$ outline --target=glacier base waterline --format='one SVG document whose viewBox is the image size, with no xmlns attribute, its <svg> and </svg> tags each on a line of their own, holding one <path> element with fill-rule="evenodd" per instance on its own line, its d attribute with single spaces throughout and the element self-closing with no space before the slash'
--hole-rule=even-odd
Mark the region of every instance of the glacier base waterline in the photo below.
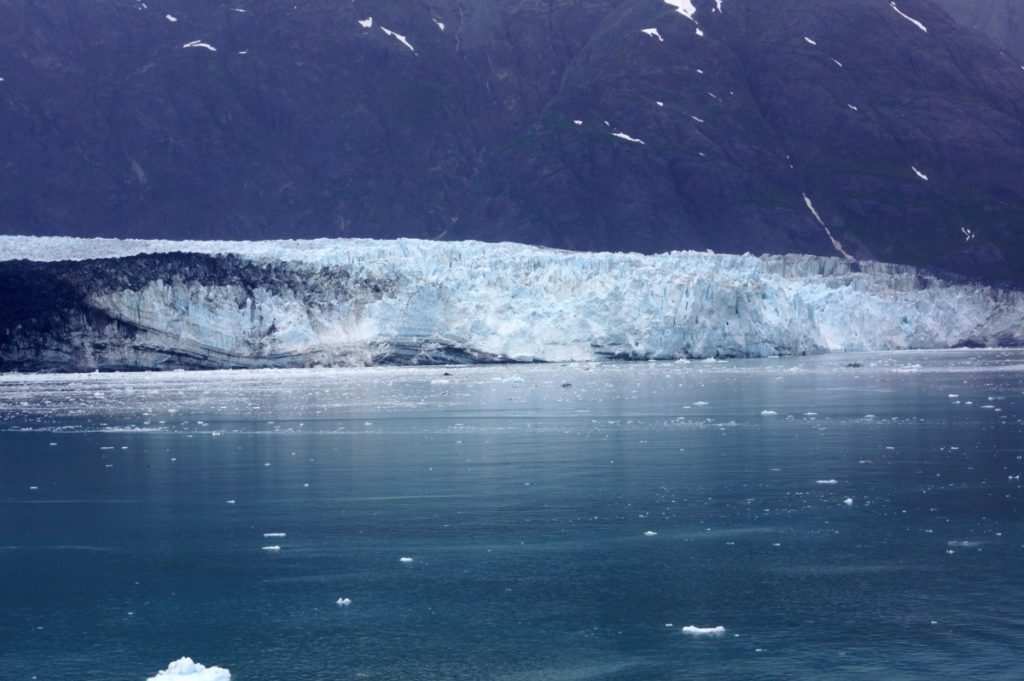
<svg viewBox="0 0 1024 681">
<path fill-rule="evenodd" d="M 0 236 L 0 371 L 63 371 L 576 361 L 603 359 L 663 359 L 768 356 L 830 352 L 1024 345 L 1024 293 L 947 281 L 910 267 L 803 255 L 763 256 L 678 252 L 655 255 L 573 252 L 505 243 L 343 239 L 253 242 L 159 241 Z"/>
</svg>

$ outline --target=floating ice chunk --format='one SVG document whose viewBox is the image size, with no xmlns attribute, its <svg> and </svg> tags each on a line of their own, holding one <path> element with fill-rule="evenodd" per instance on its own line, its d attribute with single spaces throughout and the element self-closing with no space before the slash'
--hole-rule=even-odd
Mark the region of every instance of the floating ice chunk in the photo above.
<svg viewBox="0 0 1024 681">
<path fill-rule="evenodd" d="M 210 667 L 194 662 L 190 657 L 183 657 L 178 660 L 170 663 L 166 669 L 159 672 L 154 676 L 148 678 L 147 681 L 230 681 L 231 675 L 229 670 L 216 666 Z"/>
<path fill-rule="evenodd" d="M 263 546 L 261 550 L 274 552 L 282 550 L 280 549 L 282 548 L 278 545 L 270 545 L 268 546 Z"/>
<path fill-rule="evenodd" d="M 345 607 L 349 606 L 352 602 L 350 598 L 345 597 L 341 597 L 337 599 L 336 603 L 338 606 Z"/>
<path fill-rule="evenodd" d="M 630 142 L 637 143 L 643 145 L 645 144 L 641 139 L 633 137 L 623 132 L 616 132 L 612 134 L 613 136 Z"/>
<path fill-rule="evenodd" d="M 831 58 L 832 62 L 836 64 L 839 68 L 844 68 L 844 65 L 838 60 L 834 58 Z"/>
<path fill-rule="evenodd" d="M 445 29 L 445 23 L 435 18 L 436 19 L 432 19 L 435 24 L 439 29 L 439 30 L 444 31 Z"/>
<path fill-rule="evenodd" d="M 190 48 L 203 48 L 213 52 L 217 51 L 215 47 L 214 47 L 208 43 L 198 40 L 194 40 L 183 45 L 183 48 L 187 49 Z"/>
<path fill-rule="evenodd" d="M 645 537 L 652 537 L 657 535 L 657 532 L 648 530 L 643 533 Z"/>
<path fill-rule="evenodd" d="M 918 169 L 916 167 L 912 166 L 913 173 L 914 172 L 917 176 L 917 177 L 924 181 L 928 181 L 929 179 L 927 175 L 926 175 Z"/>
<path fill-rule="evenodd" d="M 897 5 L 895 1 L 891 1 L 890 5 L 899 15 L 907 20 L 913 24 L 923 32 L 927 33 L 928 31 L 927 27 L 921 22 L 911 17 L 900 10 Z"/>
<path fill-rule="evenodd" d="M 281 538 L 286 537 L 286 533 L 282 532 L 269 532 L 267 533 L 263 533 L 263 538 Z"/>
<path fill-rule="evenodd" d="M 722 9 L 724 0 L 715 0 L 716 4 L 716 8 L 715 9 L 720 13 L 722 13 Z"/>
<path fill-rule="evenodd" d="M 578 119 L 574 119 L 573 121 L 574 125 L 578 126 L 582 126 L 583 124 L 583 120 Z"/>
<path fill-rule="evenodd" d="M 660 107 L 664 107 L 664 102 L 655 100 L 655 104 Z"/>
<path fill-rule="evenodd" d="M 693 406 L 707 406 L 709 402 L 703 401 L 698 401 L 693 403 Z"/>
<path fill-rule="evenodd" d="M 699 123 L 703 123 L 706 121 L 705 120 L 697 116 L 693 115 L 689 116 L 695 121 Z"/>
<path fill-rule="evenodd" d="M 762 416 L 766 416 L 777 415 L 777 412 L 773 410 L 762 410 L 761 413 Z"/>
<path fill-rule="evenodd" d="M 837 480 L 833 479 L 822 479 L 820 480 L 816 480 L 816 484 L 833 485 L 837 484 Z"/>
<path fill-rule="evenodd" d="M 692 625 L 687 625 L 682 628 L 682 633 L 694 636 L 722 636 L 726 631 L 725 626 L 705 627 L 700 627 Z"/>
<path fill-rule="evenodd" d="M 232 499 L 226 500 L 225 504 L 234 505 L 236 502 L 236 500 Z"/>
<path fill-rule="evenodd" d="M 809 44 L 813 46 L 814 46 L 818 45 L 816 41 L 806 36 L 803 37 L 804 41 Z"/>
<path fill-rule="evenodd" d="M 372 28 L 373 24 L 373 20 L 372 16 L 371 16 L 363 20 L 358 20 L 357 23 L 362 27 L 366 29 Z"/>
<path fill-rule="evenodd" d="M 32 485 L 34 486 L 30 486 L 29 489 L 30 491 L 34 491 L 38 490 L 38 486 Z"/>
<path fill-rule="evenodd" d="M 843 503 L 847 506 L 852 506 L 854 502 L 853 498 L 849 497 L 844 499 Z"/>
<path fill-rule="evenodd" d="M 664 41 L 657 28 L 645 28 L 647 29 L 642 29 L 642 33 L 655 38 L 660 42 L 664 42 Z"/>
<path fill-rule="evenodd" d="M 178 21 L 178 19 L 174 16 L 170 14 L 166 14 L 165 17 L 167 21 L 174 23 Z"/>
<path fill-rule="evenodd" d="M 695 30 L 695 34 L 700 37 L 704 37 L 704 31 L 699 27 L 698 26 Z"/>
<path fill-rule="evenodd" d="M 859 111 L 859 108 L 856 106 L 851 104 L 847 104 L 847 107 L 856 112 L 857 111 Z"/>
<path fill-rule="evenodd" d="M 381 30 L 386 34 L 394 38 L 400 42 L 411 51 L 415 52 L 414 48 L 404 35 L 398 33 L 381 26 Z"/>
<path fill-rule="evenodd" d="M 400 557 L 400 559 L 399 559 L 401 563 L 411 563 L 415 560 L 411 557 Z"/>
</svg>

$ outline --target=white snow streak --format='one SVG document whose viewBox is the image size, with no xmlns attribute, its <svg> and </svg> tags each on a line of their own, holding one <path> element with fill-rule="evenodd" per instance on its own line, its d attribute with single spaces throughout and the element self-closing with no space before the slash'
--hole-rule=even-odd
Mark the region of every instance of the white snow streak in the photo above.
<svg viewBox="0 0 1024 681">
<path fill-rule="evenodd" d="M 436 19 L 432 19 L 435 24 L 440 29 L 438 30 L 444 31 L 445 29 L 445 23 Z"/>
<path fill-rule="evenodd" d="M 809 210 L 815 218 L 824 229 L 834 248 L 845 258 L 850 261 L 856 260 L 843 248 L 841 243 L 833 236 L 830 230 L 821 217 L 815 208 L 811 199 L 804 193 L 803 198 L 806 205 Z"/>
<path fill-rule="evenodd" d="M 900 10 L 893 0 L 890 5 L 894 11 L 896 11 L 899 15 L 907 20 L 912 23 L 923 32 L 927 33 L 928 31 L 927 27 L 921 22 L 911 17 Z"/>
<path fill-rule="evenodd" d="M 404 35 L 397 33 L 386 28 L 381 26 L 381 30 L 386 34 L 393 37 L 407 47 L 411 51 L 415 53 L 415 49 L 409 42 Z"/>
<path fill-rule="evenodd" d="M 203 48 L 216 53 L 217 49 L 208 43 L 199 40 L 195 40 L 190 42 L 183 45 L 183 48 Z"/>
<path fill-rule="evenodd" d="M 613 136 L 630 142 L 637 143 L 642 145 L 645 144 L 641 139 L 633 137 L 623 132 L 616 132 L 612 134 Z"/>
<path fill-rule="evenodd" d="M 696 9 L 692 3 L 692 0 L 664 0 L 665 3 L 676 8 L 676 11 L 691 20 L 695 20 L 693 18 L 696 12 Z"/>
<path fill-rule="evenodd" d="M 814 46 L 818 45 L 816 41 L 806 36 L 803 37 L 804 41 L 813 46 Z"/>
<path fill-rule="evenodd" d="M 924 181 L 928 181 L 929 180 L 928 176 L 912 165 L 912 170 L 917 176 L 919 178 Z"/>
</svg>

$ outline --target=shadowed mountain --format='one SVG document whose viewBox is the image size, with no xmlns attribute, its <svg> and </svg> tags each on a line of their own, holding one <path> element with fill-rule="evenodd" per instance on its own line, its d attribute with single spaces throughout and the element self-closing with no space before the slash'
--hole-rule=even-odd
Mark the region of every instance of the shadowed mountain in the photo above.
<svg viewBox="0 0 1024 681">
<path fill-rule="evenodd" d="M 1024 69 L 979 32 L 966 30 L 931 0 L 777 0 L 772 2 L 659 0 L 393 0 L 286 4 L 264 0 L 227 3 L 193 0 L 5 0 L 0 7 L 0 232 L 181 238 L 356 236 L 507 240 L 570 248 L 652 251 L 679 249 L 851 255 L 943 269 L 996 282 L 1024 281 Z"/>
</svg>

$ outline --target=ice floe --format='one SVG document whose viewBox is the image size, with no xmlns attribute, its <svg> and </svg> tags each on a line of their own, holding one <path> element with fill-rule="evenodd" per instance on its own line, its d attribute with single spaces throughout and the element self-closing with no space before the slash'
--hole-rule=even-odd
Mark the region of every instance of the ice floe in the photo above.
<svg viewBox="0 0 1024 681">
<path fill-rule="evenodd" d="M 682 628 L 682 633 L 693 636 L 721 636 L 725 634 L 726 630 L 724 626 L 706 627 L 700 627 L 692 625 L 687 625 Z"/>
<path fill-rule="evenodd" d="M 195 662 L 189 657 L 184 657 L 170 663 L 167 668 L 148 678 L 147 681 L 230 681 L 231 675 L 228 669 L 215 666 L 209 667 Z"/>
<path fill-rule="evenodd" d="M 649 36 L 656 38 L 659 42 L 664 42 L 664 41 L 657 28 L 647 28 L 640 31 Z"/>
</svg>

